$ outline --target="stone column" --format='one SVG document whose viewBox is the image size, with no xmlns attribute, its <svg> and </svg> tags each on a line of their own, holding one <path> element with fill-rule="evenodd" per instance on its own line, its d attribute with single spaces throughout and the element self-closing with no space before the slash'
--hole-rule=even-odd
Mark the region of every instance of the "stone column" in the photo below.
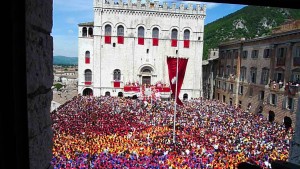
<svg viewBox="0 0 300 169">
<path fill-rule="evenodd" d="M 300 165 L 300 95 L 298 98 L 298 104 L 296 113 L 295 132 L 292 140 L 290 144 L 290 148 L 289 157 L 288 161 L 294 164 L 296 164 Z"/>
</svg>

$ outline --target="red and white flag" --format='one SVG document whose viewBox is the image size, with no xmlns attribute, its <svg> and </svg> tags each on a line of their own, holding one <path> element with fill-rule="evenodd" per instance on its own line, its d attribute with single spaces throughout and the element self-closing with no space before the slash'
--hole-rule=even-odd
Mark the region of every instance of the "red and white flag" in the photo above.
<svg viewBox="0 0 300 169">
<path fill-rule="evenodd" d="M 179 94 L 182 86 L 185 74 L 187 64 L 188 60 L 187 58 L 168 57 L 167 57 L 167 61 L 168 67 L 169 77 L 170 85 L 172 92 L 176 97 L 177 95 L 176 102 L 177 104 L 182 105 L 184 105 L 183 104 L 179 98 Z M 178 77 L 176 79 L 176 75 L 177 71 L 178 71 Z M 176 91 L 176 82 L 177 84 L 177 94 L 175 93 Z M 178 62 L 178 70 L 177 69 L 177 60 Z"/>
</svg>

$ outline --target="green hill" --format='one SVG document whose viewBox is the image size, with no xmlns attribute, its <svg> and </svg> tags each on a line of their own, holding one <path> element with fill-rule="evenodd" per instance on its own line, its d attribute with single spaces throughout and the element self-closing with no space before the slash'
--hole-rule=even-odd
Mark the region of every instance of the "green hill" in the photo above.
<svg viewBox="0 0 300 169">
<path fill-rule="evenodd" d="M 289 20 L 295 20 L 300 19 L 300 10 L 298 9 L 276 8 L 272 7 L 256 6 L 247 6 L 233 13 L 215 21 L 204 26 L 204 48 L 203 59 L 207 59 L 208 55 L 208 49 L 213 48 L 217 48 L 220 42 L 226 41 L 230 39 L 239 39 L 244 36 L 246 39 L 250 39 L 256 36 L 262 36 L 269 35 L 272 29 L 280 25 Z"/>
<path fill-rule="evenodd" d="M 78 65 L 78 57 L 74 57 L 58 56 L 53 56 L 53 64 L 56 65 Z"/>
</svg>

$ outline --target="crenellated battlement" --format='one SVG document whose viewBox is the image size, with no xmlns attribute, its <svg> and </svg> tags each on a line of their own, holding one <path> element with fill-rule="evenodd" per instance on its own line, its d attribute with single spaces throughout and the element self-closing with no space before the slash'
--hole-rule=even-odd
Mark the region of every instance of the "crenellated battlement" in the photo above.
<svg viewBox="0 0 300 169">
<path fill-rule="evenodd" d="M 146 0 L 146 3 L 141 3 L 141 0 L 136 0 L 135 4 L 134 2 L 133 4 L 132 0 L 128 0 L 125 4 L 122 0 L 118 0 L 116 3 L 114 0 L 95 0 L 94 3 L 94 8 L 98 8 L 119 9 L 126 9 L 142 11 L 163 12 L 174 13 L 191 14 L 206 15 L 206 4 L 201 5 L 199 4 L 193 5 L 195 4 L 190 3 L 186 5 L 187 4 L 181 3 L 177 8 L 175 2 L 168 4 L 167 2 L 163 2 L 162 6 L 161 4 L 160 6 L 159 1 L 155 1 L 153 2 L 149 0 Z"/>
</svg>

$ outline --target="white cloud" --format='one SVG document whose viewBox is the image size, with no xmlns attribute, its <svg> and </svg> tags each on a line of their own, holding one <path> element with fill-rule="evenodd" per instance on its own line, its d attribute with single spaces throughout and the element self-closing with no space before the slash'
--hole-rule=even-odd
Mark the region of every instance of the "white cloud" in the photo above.
<svg viewBox="0 0 300 169">
<path fill-rule="evenodd" d="M 73 34 L 75 32 L 71 29 L 69 29 L 68 32 L 69 34 Z"/>
</svg>

